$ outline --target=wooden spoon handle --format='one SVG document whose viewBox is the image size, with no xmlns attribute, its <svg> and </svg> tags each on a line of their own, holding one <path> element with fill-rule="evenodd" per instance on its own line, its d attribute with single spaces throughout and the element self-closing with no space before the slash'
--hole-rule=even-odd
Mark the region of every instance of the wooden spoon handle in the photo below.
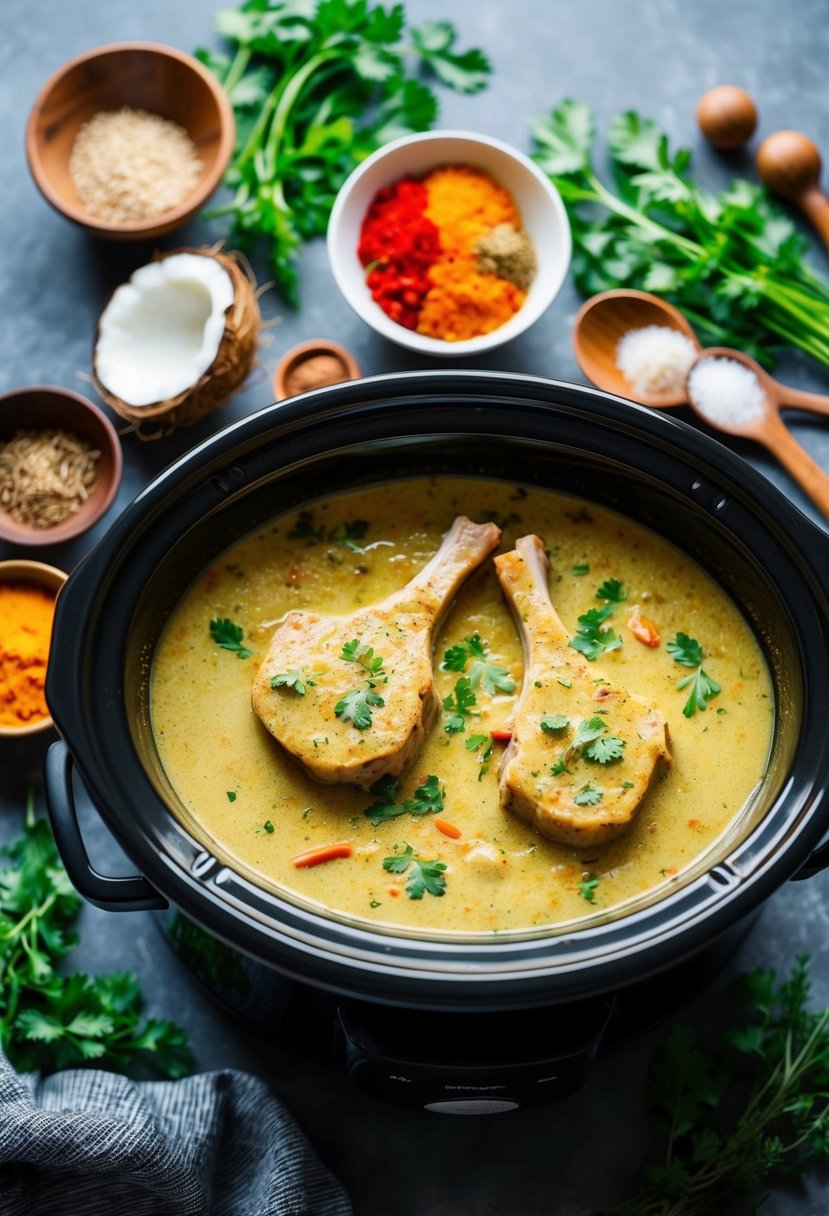
<svg viewBox="0 0 829 1216">
<path fill-rule="evenodd" d="M 784 408 L 797 408 L 829 417 L 829 395 L 817 394 L 796 389 L 789 386 L 779 385 L 780 393 L 780 405 Z"/>
<path fill-rule="evenodd" d="M 817 230 L 828 250 L 829 248 L 829 198 L 815 185 L 803 193 L 798 200 L 801 208 L 811 221 Z"/>
<path fill-rule="evenodd" d="M 770 415 L 762 435 L 762 440 L 809 496 L 824 516 L 829 520 L 829 475 L 809 456 L 776 415 Z"/>
</svg>

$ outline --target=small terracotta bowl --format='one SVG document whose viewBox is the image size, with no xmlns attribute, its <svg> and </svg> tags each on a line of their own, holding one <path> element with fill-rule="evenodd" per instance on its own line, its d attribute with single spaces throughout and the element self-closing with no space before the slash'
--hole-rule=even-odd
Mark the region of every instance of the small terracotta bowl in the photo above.
<svg viewBox="0 0 829 1216">
<path fill-rule="evenodd" d="M 347 349 L 339 343 L 324 339 L 315 339 L 295 346 L 285 353 L 276 367 L 273 378 L 273 388 L 276 400 L 280 401 L 303 392 L 322 386 L 360 378 L 362 373 L 355 359 Z M 311 363 L 317 359 L 320 363 Z"/>
<path fill-rule="evenodd" d="M 19 522 L 0 507 L 0 538 L 22 546 L 43 546 L 65 541 L 84 532 L 100 519 L 111 504 L 120 484 L 123 462 L 120 441 L 113 425 L 99 408 L 82 396 L 69 390 L 51 386 L 37 386 L 18 389 L 0 396 L 0 442 L 7 440 L 18 430 L 63 429 L 88 442 L 101 453 L 97 469 L 97 477 L 89 497 L 76 512 L 52 527 L 38 528 Z"/>
<path fill-rule="evenodd" d="M 26 133 L 27 158 L 34 180 L 47 201 L 60 213 L 96 236 L 112 239 L 153 239 L 181 226 L 199 210 L 218 185 L 230 159 L 235 142 L 235 125 L 232 107 L 222 87 L 208 69 L 192 57 L 176 49 L 153 43 L 125 42 L 95 48 L 70 61 L 51 76 L 41 90 L 30 113 Z M 69 173 L 69 158 L 79 128 L 99 111 L 117 110 L 125 106 L 144 110 L 176 122 L 186 129 L 197 149 L 203 167 L 197 186 L 183 204 L 147 220 L 115 223 L 94 218 L 83 208 Z"/>
<path fill-rule="evenodd" d="M 57 568 L 37 561 L 14 559 L 0 562 L 0 584 L 11 584 L 36 586 L 56 596 L 66 581 L 68 575 Z M 37 734 L 51 729 L 54 723 L 50 715 L 15 727 L 0 724 L 0 738 L 18 738 Z"/>
</svg>

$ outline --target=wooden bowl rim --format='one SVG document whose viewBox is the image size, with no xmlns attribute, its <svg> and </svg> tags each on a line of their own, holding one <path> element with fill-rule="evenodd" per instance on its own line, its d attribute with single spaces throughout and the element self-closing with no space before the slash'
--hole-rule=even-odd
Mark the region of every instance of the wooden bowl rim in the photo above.
<svg viewBox="0 0 829 1216">
<path fill-rule="evenodd" d="M 235 142 L 235 120 L 233 108 L 225 91 L 214 75 L 194 57 L 176 48 L 150 41 L 122 41 L 96 47 L 73 57 L 52 73 L 38 92 L 27 119 L 25 136 L 26 154 L 30 170 L 39 190 L 56 211 L 89 231 L 109 236 L 153 237 L 176 227 L 198 210 L 218 186 L 230 160 Z M 173 60 L 188 68 L 205 83 L 217 106 L 219 114 L 220 143 L 213 167 L 191 195 L 175 208 L 145 220 L 118 222 L 100 220 L 75 207 L 53 188 L 42 161 L 37 129 L 40 114 L 56 85 L 67 75 L 78 67 L 97 59 L 126 52 L 139 52 Z"/>
<path fill-rule="evenodd" d="M 347 379 L 359 379 L 362 375 L 360 367 L 352 353 L 340 343 L 334 340 L 320 338 L 306 341 L 291 347 L 280 359 L 273 374 L 272 387 L 277 401 L 287 400 L 290 396 L 286 391 L 286 383 L 289 373 L 305 359 L 318 355 L 330 354 L 337 358 L 344 366 L 349 375 Z"/>
<path fill-rule="evenodd" d="M 123 452 L 118 434 L 113 424 L 100 407 L 79 393 L 56 385 L 43 384 L 19 387 L 0 395 L 0 407 L 10 400 L 43 394 L 67 401 L 93 418 L 103 437 L 102 452 L 105 446 L 112 468 L 108 487 L 93 511 L 86 514 L 71 516 L 62 523 L 46 529 L 34 529 L 18 524 L 0 507 L 0 539 L 23 546 L 41 546 L 58 544 L 82 534 L 95 524 L 110 507 L 118 491 L 123 473 Z M 71 430 L 71 423 L 67 422 L 66 429 Z M 25 419 L 20 425 L 25 428 Z"/>
</svg>

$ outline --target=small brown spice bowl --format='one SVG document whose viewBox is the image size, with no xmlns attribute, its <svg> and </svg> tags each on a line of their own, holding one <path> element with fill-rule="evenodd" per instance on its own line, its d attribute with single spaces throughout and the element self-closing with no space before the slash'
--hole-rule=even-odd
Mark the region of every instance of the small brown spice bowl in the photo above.
<svg viewBox="0 0 829 1216">
<path fill-rule="evenodd" d="M 359 379 L 362 374 L 358 363 L 348 350 L 337 342 L 325 339 L 314 339 L 295 346 L 285 353 L 276 367 L 273 378 L 273 388 L 276 400 L 280 401 L 313 389 L 349 380 Z"/>
<path fill-rule="evenodd" d="M 67 579 L 67 574 L 59 569 L 41 562 L 21 559 L 0 561 L 0 587 L 9 586 L 20 586 L 35 587 L 44 591 L 51 597 L 56 597 Z M 12 725 L 0 721 L 0 738 L 19 738 L 44 732 L 54 727 L 52 719 L 48 714 Z M 6 683 L 10 678 L 10 672 L 4 669 L 7 660 L 6 655 L 0 655 L 0 675 Z M 10 654 L 11 648 L 4 634 L 3 650 Z"/>
<path fill-rule="evenodd" d="M 232 155 L 235 139 L 235 122 L 229 98 L 211 72 L 194 58 L 174 48 L 150 42 L 123 42 L 95 48 L 69 61 L 49 78 L 37 97 L 29 117 L 26 132 L 27 159 L 37 187 L 56 210 L 94 235 L 110 239 L 154 239 L 181 226 L 202 207 L 219 183 Z M 126 222 L 112 222 L 96 218 L 83 207 L 69 172 L 69 159 L 78 130 L 97 113 L 124 107 L 143 110 L 179 124 L 186 130 L 196 148 L 202 166 L 196 187 L 180 205 L 150 218 Z"/>
<path fill-rule="evenodd" d="M 63 430 L 88 443 L 101 454 L 97 464 L 95 480 L 88 497 L 77 510 L 60 522 L 48 527 L 39 527 L 19 521 L 0 505 L 0 538 L 22 546 L 40 546 L 65 541 L 84 532 L 100 519 L 112 503 L 120 484 L 123 461 L 120 441 L 113 425 L 100 409 L 80 394 L 56 386 L 34 386 L 15 390 L 0 396 L 0 496 L 3 492 L 4 476 L 2 464 L 3 447 L 18 431 Z"/>
</svg>

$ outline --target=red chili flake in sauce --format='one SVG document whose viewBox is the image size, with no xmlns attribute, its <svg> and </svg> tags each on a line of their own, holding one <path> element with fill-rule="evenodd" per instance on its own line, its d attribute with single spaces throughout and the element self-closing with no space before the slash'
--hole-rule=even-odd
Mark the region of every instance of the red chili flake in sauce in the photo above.
<svg viewBox="0 0 829 1216">
<path fill-rule="evenodd" d="M 441 252 L 438 229 L 425 215 L 428 198 L 426 189 L 422 182 L 406 177 L 378 191 L 369 207 L 362 225 L 358 249 L 359 260 L 368 270 L 366 281 L 373 298 L 391 319 L 409 329 L 415 329 L 423 301 L 431 286 L 427 272 Z"/>
</svg>

